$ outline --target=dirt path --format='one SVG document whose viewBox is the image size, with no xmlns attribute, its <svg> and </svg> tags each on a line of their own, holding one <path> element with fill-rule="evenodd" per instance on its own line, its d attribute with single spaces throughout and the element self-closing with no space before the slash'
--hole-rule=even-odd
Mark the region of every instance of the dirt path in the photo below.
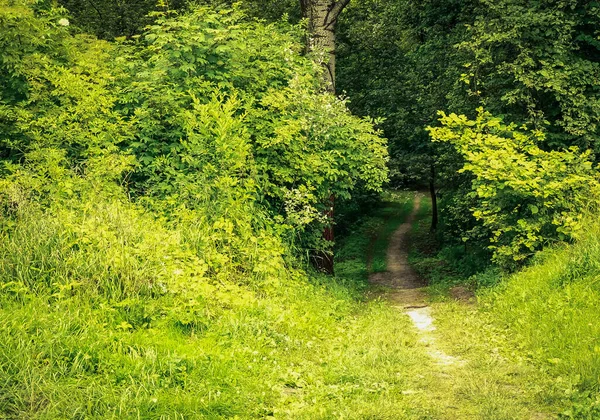
<svg viewBox="0 0 600 420">
<path fill-rule="evenodd" d="M 404 223 L 395 231 L 390 239 L 386 257 L 387 261 L 387 271 L 371 274 L 369 280 L 371 284 L 385 288 L 383 292 L 377 294 L 395 305 L 406 309 L 423 307 L 427 306 L 426 294 L 424 288 L 426 284 L 417 274 L 408 263 L 409 242 L 408 237 L 413 223 L 420 207 L 421 196 L 417 194 L 415 198 L 413 210 Z"/>
<path fill-rule="evenodd" d="M 399 418 L 423 418 L 445 420 L 469 420 L 547 419 L 554 418 L 563 391 L 552 383 L 552 379 L 548 377 L 535 366 L 529 364 L 524 356 L 505 337 L 506 332 L 489 323 L 485 316 L 478 310 L 473 293 L 464 287 L 453 287 L 446 298 L 433 300 L 429 296 L 427 285 L 410 266 L 408 260 L 411 230 L 422 202 L 427 199 L 416 193 L 412 212 L 391 236 L 386 255 L 386 272 L 373 273 L 369 277 L 373 296 L 386 301 L 409 319 L 413 327 L 413 332 L 399 330 L 392 324 L 388 325 L 390 334 L 401 337 L 403 332 L 416 339 L 406 360 L 412 360 L 418 365 L 416 369 L 408 373 L 402 394 L 408 404 L 422 411 L 423 415 L 407 415 Z"/>
<path fill-rule="evenodd" d="M 394 233 L 390 239 L 386 257 L 387 263 L 387 271 L 369 275 L 369 280 L 372 285 L 381 287 L 376 295 L 388 301 L 395 307 L 403 311 L 412 321 L 419 334 L 420 342 L 426 346 L 428 355 L 438 364 L 445 366 L 463 364 L 461 360 L 446 354 L 437 348 L 433 333 L 436 329 L 428 302 L 425 288 L 426 284 L 419 276 L 410 265 L 408 260 L 409 250 L 409 237 L 411 228 L 420 207 L 421 197 L 418 193 L 415 197 L 413 210 L 406 220 Z"/>
</svg>

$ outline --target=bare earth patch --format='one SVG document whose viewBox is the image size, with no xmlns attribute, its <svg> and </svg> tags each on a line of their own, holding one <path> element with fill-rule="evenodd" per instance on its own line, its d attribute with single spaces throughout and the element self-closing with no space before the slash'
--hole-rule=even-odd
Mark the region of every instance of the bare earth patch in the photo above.
<svg viewBox="0 0 600 420">
<path fill-rule="evenodd" d="M 420 207 L 421 195 L 416 195 L 412 212 L 404 223 L 395 231 L 390 240 L 387 252 L 387 271 L 371 274 L 369 280 L 372 285 L 377 287 L 377 291 L 374 292 L 375 296 L 383 299 L 404 312 L 409 317 L 419 332 L 420 340 L 425 346 L 429 355 L 437 364 L 445 366 L 452 365 L 462 361 L 439 350 L 435 345 L 435 339 L 431 333 L 435 330 L 434 322 L 428 302 L 425 289 L 426 283 L 413 269 L 408 263 L 409 243 L 408 238 L 412 224 Z"/>
</svg>

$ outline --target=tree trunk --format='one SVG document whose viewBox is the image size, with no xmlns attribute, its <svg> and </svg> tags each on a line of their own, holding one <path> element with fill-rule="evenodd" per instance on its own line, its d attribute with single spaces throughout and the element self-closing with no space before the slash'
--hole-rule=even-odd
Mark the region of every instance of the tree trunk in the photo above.
<svg viewBox="0 0 600 420">
<path fill-rule="evenodd" d="M 308 34 L 307 47 L 309 51 L 323 54 L 317 58 L 324 68 L 324 77 L 326 89 L 335 94 L 335 75 L 336 53 L 336 43 L 335 28 L 339 15 L 351 0 L 300 0 L 302 9 L 303 15 L 308 21 Z"/>
<path fill-rule="evenodd" d="M 334 274 L 334 254 L 323 251 L 319 251 L 311 256 L 312 263 L 318 270 L 326 273 L 332 275 Z M 331 224 L 326 226 L 323 232 L 323 238 L 328 241 L 333 242 L 334 240 L 334 234 L 333 225 Z M 329 207 L 326 213 L 326 215 L 330 222 L 333 223 L 334 213 L 334 202 L 335 198 L 332 194 L 329 199 Z"/>
<path fill-rule="evenodd" d="M 435 167 L 432 163 L 431 168 L 431 173 L 429 187 L 430 185 L 430 191 L 432 206 L 432 213 L 431 232 L 436 231 L 438 226 L 438 212 L 437 197 L 435 185 Z"/>
<path fill-rule="evenodd" d="M 307 50 L 322 55 L 317 58 L 324 69 L 323 76 L 326 89 L 335 95 L 336 35 L 335 37 L 335 28 L 339 15 L 351 0 L 300 0 L 303 15 L 308 21 L 308 29 Z M 313 256 L 316 268 L 332 275 L 334 274 L 334 264 L 333 253 L 320 252 Z M 333 225 L 334 203 L 335 196 L 330 196 L 330 207 L 327 215 L 331 223 L 324 229 L 323 238 L 333 243 L 334 237 Z"/>
</svg>

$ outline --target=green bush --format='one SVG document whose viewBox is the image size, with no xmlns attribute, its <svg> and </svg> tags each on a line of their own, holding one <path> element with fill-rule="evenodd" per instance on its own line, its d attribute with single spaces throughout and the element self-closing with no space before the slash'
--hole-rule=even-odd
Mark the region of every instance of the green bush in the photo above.
<svg viewBox="0 0 600 420">
<path fill-rule="evenodd" d="M 441 114 L 442 127 L 428 128 L 434 141 L 451 142 L 466 161 L 461 171 L 473 174 L 472 191 L 467 195 L 475 201 L 472 213 L 492 235 L 490 248 L 494 253 L 495 261 L 506 267 L 512 267 L 546 245 L 561 240 L 574 239 L 584 228 L 582 209 L 594 209 L 598 203 L 598 177 L 591 161 L 591 152 L 581 152 L 575 147 L 562 151 L 545 151 L 540 144 L 544 139 L 544 134 L 538 130 L 528 131 L 513 124 L 508 125 L 480 109 L 478 117 L 473 121 L 464 116 Z M 463 241 L 471 239 L 467 235 Z"/>
</svg>

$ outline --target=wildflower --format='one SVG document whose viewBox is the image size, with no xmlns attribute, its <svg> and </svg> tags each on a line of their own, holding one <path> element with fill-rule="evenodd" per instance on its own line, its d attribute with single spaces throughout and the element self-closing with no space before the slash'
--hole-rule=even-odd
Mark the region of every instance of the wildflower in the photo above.
<svg viewBox="0 0 600 420">
<path fill-rule="evenodd" d="M 65 26 L 65 27 L 70 25 L 70 23 L 68 19 L 64 18 L 63 18 L 58 21 L 58 23 L 59 25 L 64 26 Z"/>
</svg>

